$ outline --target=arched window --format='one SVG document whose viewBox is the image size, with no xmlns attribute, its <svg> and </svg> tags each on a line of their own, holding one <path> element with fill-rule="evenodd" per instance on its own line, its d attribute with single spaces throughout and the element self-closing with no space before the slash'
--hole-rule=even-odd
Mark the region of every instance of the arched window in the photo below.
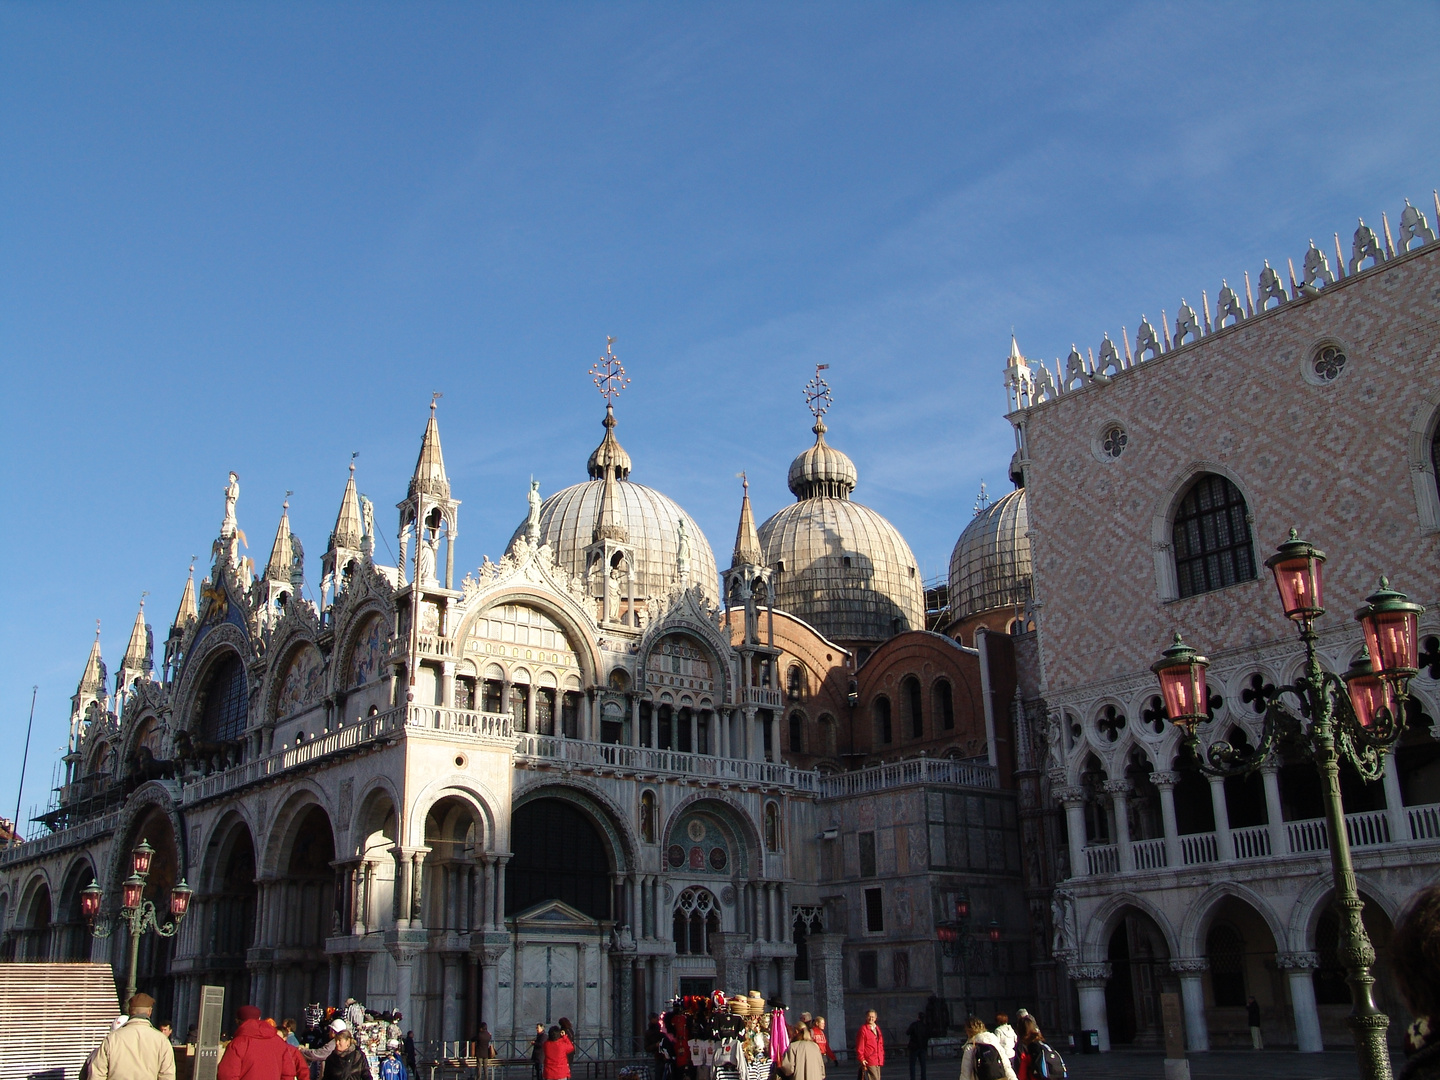
<svg viewBox="0 0 1440 1080">
<path fill-rule="evenodd" d="M 1214 474 L 1203 474 L 1195 480 L 1180 501 L 1174 521 L 1172 535 L 1179 597 L 1186 597 L 1212 591 L 1257 577 L 1247 507 L 1239 489 L 1225 477 Z"/>
<path fill-rule="evenodd" d="M 243 663 L 237 655 L 229 653 L 214 666 L 206 680 L 202 700 L 199 730 L 202 741 L 227 742 L 237 740 L 243 735 L 246 724 L 248 705 L 248 687 Z"/>
<path fill-rule="evenodd" d="M 767 802 L 765 806 L 764 819 L 764 835 L 766 851 L 774 853 L 780 851 L 781 841 L 780 816 L 778 805 L 773 802 Z"/>
<path fill-rule="evenodd" d="M 655 843 L 656 801 L 654 791 L 647 790 L 642 793 L 641 800 L 641 815 L 640 828 L 642 841 L 646 843 Z"/>
<path fill-rule="evenodd" d="M 1437 491 L 1440 491 L 1440 423 L 1437 423 L 1431 438 L 1431 462 L 1435 471 Z"/>
<path fill-rule="evenodd" d="M 1245 949 L 1243 937 L 1235 927 L 1226 922 L 1217 922 L 1210 929 L 1207 940 L 1207 948 L 1214 1002 L 1217 1007 L 1233 1007 L 1246 1005 L 1245 962 Z"/>
<path fill-rule="evenodd" d="M 796 710 L 789 715 L 789 747 L 792 753 L 803 753 L 803 715 Z"/>
<path fill-rule="evenodd" d="M 787 690 L 789 697 L 793 700 L 799 700 L 803 692 L 804 681 L 802 668 L 798 664 L 790 666 L 787 672 Z"/>
<path fill-rule="evenodd" d="M 876 733 L 880 743 L 888 745 L 893 741 L 890 700 L 886 697 L 880 696 L 875 699 L 872 707 L 876 729 Z"/>
<path fill-rule="evenodd" d="M 712 936 L 720 932 L 720 922 L 717 904 L 714 897 L 708 890 L 701 888 L 688 888 L 681 893 L 673 913 L 673 936 L 677 955 L 707 955 L 710 951 Z"/>
<path fill-rule="evenodd" d="M 933 701 L 933 713 L 940 718 L 942 730 L 954 730 L 955 722 L 952 689 L 948 680 L 940 679 L 935 683 L 932 691 Z"/>
<path fill-rule="evenodd" d="M 923 738 L 924 734 L 922 703 L 922 693 L 919 679 L 913 676 L 908 676 L 902 681 L 909 712 L 910 726 L 910 736 L 917 739 Z"/>
<path fill-rule="evenodd" d="M 1080 777 L 1081 785 L 1085 795 L 1084 812 L 1087 842 L 1093 845 L 1110 844 L 1112 835 L 1110 814 L 1111 802 L 1103 790 L 1105 775 L 1099 760 L 1092 754 L 1088 758 L 1083 772 Z"/>
</svg>

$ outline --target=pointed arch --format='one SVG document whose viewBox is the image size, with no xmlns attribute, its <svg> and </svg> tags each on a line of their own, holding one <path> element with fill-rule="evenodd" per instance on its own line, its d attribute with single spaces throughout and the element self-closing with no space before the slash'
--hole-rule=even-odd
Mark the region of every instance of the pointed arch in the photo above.
<svg viewBox="0 0 1440 1080">
<path fill-rule="evenodd" d="M 1266 924 L 1278 949 L 1288 938 L 1288 928 L 1264 896 L 1242 883 L 1231 881 L 1222 881 L 1214 884 L 1190 903 L 1179 933 L 1180 956 L 1197 957 L 1205 955 L 1205 939 L 1216 912 L 1227 900 L 1238 900 L 1253 909 Z"/>
<path fill-rule="evenodd" d="M 1132 908 L 1148 916 L 1161 932 L 1171 957 L 1184 956 L 1179 950 L 1179 935 L 1163 911 L 1147 899 L 1129 891 L 1122 891 L 1105 897 L 1086 919 L 1081 944 L 1084 963 L 1107 962 L 1110 936 L 1126 908 Z"/>
<path fill-rule="evenodd" d="M 1257 502 L 1248 484 L 1238 473 L 1218 461 L 1197 460 L 1175 474 L 1174 478 L 1159 495 L 1152 507 L 1151 524 L 1152 547 L 1154 551 L 1158 599 L 1165 603 L 1181 598 L 1180 582 L 1176 567 L 1174 544 L 1174 524 L 1181 502 L 1193 486 L 1205 475 L 1214 475 L 1222 478 L 1234 487 L 1243 501 L 1251 549 L 1252 570 L 1259 562 L 1254 556 L 1255 536 L 1271 534 L 1269 523 L 1256 517 Z"/>
</svg>

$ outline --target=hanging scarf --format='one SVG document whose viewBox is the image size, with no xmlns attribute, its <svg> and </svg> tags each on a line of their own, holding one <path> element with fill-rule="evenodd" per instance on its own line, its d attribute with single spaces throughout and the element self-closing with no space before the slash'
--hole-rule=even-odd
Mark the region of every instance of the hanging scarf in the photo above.
<svg viewBox="0 0 1440 1080">
<path fill-rule="evenodd" d="M 777 1008 L 771 1013 L 771 1058 L 772 1062 L 778 1063 L 786 1052 L 790 1043 L 784 1010 Z"/>
</svg>

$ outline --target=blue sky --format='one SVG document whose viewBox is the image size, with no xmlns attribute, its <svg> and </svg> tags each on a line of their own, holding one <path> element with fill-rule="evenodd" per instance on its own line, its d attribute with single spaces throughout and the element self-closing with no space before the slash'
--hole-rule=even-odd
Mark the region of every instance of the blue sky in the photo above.
<svg viewBox="0 0 1440 1080">
<path fill-rule="evenodd" d="M 8 511 L 0 552 L 9 573 L 0 612 L 0 734 L 18 752 L 33 684 L 40 687 L 25 804 L 41 802 L 97 617 L 107 662 L 117 667 L 142 589 L 159 638 L 173 616 L 191 553 L 206 553 L 219 525 L 226 470 L 241 474 L 240 522 L 263 562 L 287 488 L 313 588 L 352 450 L 386 536 L 414 460 L 431 390 L 445 391 L 439 412 L 448 469 L 461 506 L 460 566 L 496 556 L 522 514 L 532 472 L 546 493 L 582 479 L 603 410 L 584 373 L 610 335 L 635 381 L 617 408 L 635 479 L 665 491 L 695 515 L 723 562 L 731 546 L 742 468 L 762 516 L 786 503 L 785 468 L 810 437 L 800 390 L 818 362 L 831 364 L 831 440 L 857 461 L 861 499 L 896 522 L 929 574 L 941 573 L 983 477 L 1000 492 L 1011 448 L 1000 373 L 1012 325 L 1026 354 L 1051 359 L 1198 294 L 1303 253 L 1307 243 L 1399 211 L 1406 195 L 1428 212 L 1440 175 L 1440 9 L 1433 4 L 1101 5 L 307 5 L 7 5 L 0 9 L 0 495 Z M 19 754 L 0 761 L 0 815 L 13 813 Z"/>
</svg>

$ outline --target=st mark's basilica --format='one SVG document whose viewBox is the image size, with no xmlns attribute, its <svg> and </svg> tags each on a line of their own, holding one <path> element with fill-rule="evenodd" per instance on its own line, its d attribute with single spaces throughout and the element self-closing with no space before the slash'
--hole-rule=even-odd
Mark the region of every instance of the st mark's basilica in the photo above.
<svg viewBox="0 0 1440 1080">
<path fill-rule="evenodd" d="M 750 991 L 825 1016 L 836 1048 L 873 1006 L 893 1025 L 926 1010 L 936 1024 L 1027 1007 L 1051 1033 L 1094 1031 L 1100 1048 L 1161 1045 L 1161 993 L 1180 995 L 1189 1050 L 1250 1044 L 1246 1000 L 1256 999 L 1266 1042 L 1313 1051 L 1345 1041 L 1349 1008 L 1315 765 L 1279 754 L 1243 777 L 1207 777 L 1162 703 L 1151 666 L 1178 629 L 1210 655 L 1210 694 L 1197 748 L 1261 746 L 1266 700 L 1306 662 L 1263 565 L 1292 527 L 1329 553 L 1329 610 L 1314 626 L 1323 665 L 1344 673 L 1361 650 L 1350 614 L 1384 573 L 1426 610 L 1403 735 L 1376 780 L 1340 770 L 1348 839 L 1392 1037 L 1402 1015 L 1389 966 L 1389 933 L 1408 896 L 1440 874 L 1440 246 L 1427 214 L 1408 202 L 1378 233 L 1361 221 L 1346 256 L 1340 240 L 1233 275 L 1200 301 L 1052 363 L 1026 357 L 1013 338 L 1003 368 L 1014 440 L 1013 491 L 958 515 L 948 581 L 926 583 L 903 536 L 860 500 L 861 475 L 825 426 L 829 392 L 818 372 L 807 390 L 813 437 L 788 466 L 794 501 L 759 523 L 742 486 L 733 548 L 723 562 L 679 503 L 648 486 L 618 438 L 624 373 L 609 346 L 593 372 L 604 397 L 603 434 L 577 483 L 545 497 L 534 484 L 507 550 L 469 570 L 433 402 L 409 488 L 396 506 L 397 565 L 377 562 L 375 513 L 350 468 L 311 602 L 303 550 L 283 512 L 263 570 L 242 555 L 239 480 L 225 484 L 212 560 L 157 641 L 142 607 L 113 680 L 94 642 L 73 699 L 63 782 L 31 838 L 0 853 L 0 955 L 14 960 L 124 960 L 124 933 L 92 939 L 80 902 L 93 881 L 112 915 L 140 839 L 156 848 L 147 894 L 161 902 L 181 877 L 196 891 L 177 937 L 142 940 L 139 985 L 160 999 L 157 1015 L 193 1019 L 203 984 L 278 1017 L 350 996 L 403 1013 L 422 1041 L 465 1040 L 484 1019 L 510 1053 L 536 1022 L 572 1017 L 587 1057 L 631 1053 L 646 1016 L 677 994 Z"/>
</svg>

